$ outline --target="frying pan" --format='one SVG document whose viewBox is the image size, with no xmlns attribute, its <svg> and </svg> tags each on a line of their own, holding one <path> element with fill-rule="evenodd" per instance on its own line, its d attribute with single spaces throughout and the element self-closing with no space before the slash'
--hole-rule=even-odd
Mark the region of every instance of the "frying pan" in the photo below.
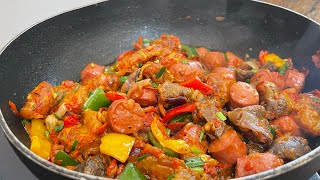
<svg viewBox="0 0 320 180">
<path fill-rule="evenodd" d="M 298 68 L 307 68 L 310 72 L 306 81 L 304 92 L 320 87 L 320 71 L 316 69 L 310 58 L 320 47 L 320 29 L 318 24 L 299 15 L 283 9 L 258 2 L 243 0 L 203 0 L 199 1 L 189 0 L 111 0 L 56 16 L 40 23 L 27 30 L 12 41 L 0 54 L 1 79 L 0 98 L 1 116 L 0 121 L 3 130 L 22 161 L 27 163 L 32 170 L 33 166 L 41 169 L 47 173 L 70 178 L 103 179 L 62 168 L 38 157 L 28 149 L 30 141 L 19 119 L 15 117 L 8 107 L 8 100 L 14 101 L 18 107 L 22 106 L 28 93 L 40 82 L 45 80 L 55 85 L 66 79 L 77 81 L 81 70 L 87 64 L 91 62 L 102 64 L 109 64 L 113 62 L 115 57 L 125 50 L 131 49 L 133 42 L 140 36 L 151 38 L 156 38 L 165 33 L 176 35 L 186 44 L 199 45 L 213 49 L 225 51 L 229 50 L 242 57 L 247 54 L 255 58 L 261 49 L 266 49 L 277 54 L 282 57 L 291 57 Z M 281 179 L 306 179 L 320 169 L 320 138 L 309 137 L 309 142 L 314 150 L 300 158 L 275 169 L 246 177 L 240 179 L 264 179 L 268 178 Z M 218 16 L 226 17 L 223 21 L 216 21 Z"/>
</svg>

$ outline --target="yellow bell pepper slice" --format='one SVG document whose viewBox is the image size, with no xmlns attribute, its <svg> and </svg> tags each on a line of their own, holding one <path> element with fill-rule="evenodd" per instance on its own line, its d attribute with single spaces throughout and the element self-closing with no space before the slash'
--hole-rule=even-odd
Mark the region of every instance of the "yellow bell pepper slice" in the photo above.
<svg viewBox="0 0 320 180">
<path fill-rule="evenodd" d="M 264 56 L 265 63 L 266 62 L 272 62 L 276 65 L 275 66 L 279 68 L 284 65 L 285 61 L 286 60 L 284 60 L 275 54 L 271 53 L 272 54 L 268 54 Z"/>
<path fill-rule="evenodd" d="M 181 154 L 185 154 L 190 153 L 190 148 L 188 144 L 184 141 L 180 139 L 177 140 L 170 138 L 164 130 L 165 130 L 165 127 L 155 116 L 151 124 L 151 130 L 154 136 L 159 142 L 163 147 L 168 148 L 176 152 Z"/>
<path fill-rule="evenodd" d="M 128 159 L 129 155 L 135 141 L 135 138 L 132 137 L 124 134 L 114 133 L 110 133 L 101 138 L 100 152 L 104 154 L 108 155 L 114 158 L 123 163 Z"/>
<path fill-rule="evenodd" d="M 51 150 L 51 142 L 46 139 L 45 135 L 46 127 L 41 119 L 33 119 L 31 122 L 30 136 L 31 142 L 30 150 L 41 157 L 45 159 L 49 159 Z"/>
</svg>

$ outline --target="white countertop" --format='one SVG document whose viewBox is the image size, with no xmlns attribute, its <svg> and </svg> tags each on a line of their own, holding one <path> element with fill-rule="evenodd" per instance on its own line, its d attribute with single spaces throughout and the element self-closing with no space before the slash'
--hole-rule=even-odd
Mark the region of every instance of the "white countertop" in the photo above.
<svg viewBox="0 0 320 180">
<path fill-rule="evenodd" d="M 31 26 L 50 17 L 54 16 L 69 10 L 85 6 L 91 4 L 95 4 L 104 0 L 0 0 L 0 49 L 1 49 L 16 36 Z"/>
</svg>

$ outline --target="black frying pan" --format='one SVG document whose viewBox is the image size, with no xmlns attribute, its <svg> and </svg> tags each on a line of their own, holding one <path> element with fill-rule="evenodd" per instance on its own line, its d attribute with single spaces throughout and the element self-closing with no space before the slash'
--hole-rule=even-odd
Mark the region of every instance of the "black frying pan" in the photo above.
<svg viewBox="0 0 320 180">
<path fill-rule="evenodd" d="M 291 57 L 297 67 L 310 69 L 310 73 L 306 82 L 305 92 L 319 87 L 320 71 L 316 69 L 311 60 L 311 56 L 320 48 L 320 32 L 319 25 L 301 16 L 285 10 L 265 4 L 243 0 L 204 0 L 200 1 L 188 0 L 139 0 L 135 1 L 129 0 L 113 0 L 66 13 L 44 21 L 26 31 L 7 46 L 0 56 L 0 62 L 1 72 L 0 105 L 2 112 L 0 123 L 8 139 L 16 149 L 23 162 L 27 163 L 40 178 L 44 177 L 37 171 L 52 173 L 73 178 L 83 177 L 90 179 L 95 177 L 70 171 L 39 158 L 28 149 L 30 141 L 20 122 L 13 114 L 8 107 L 8 100 L 15 101 L 19 108 L 23 105 L 26 95 L 40 82 L 44 80 L 48 81 L 55 85 L 65 79 L 78 80 L 80 71 L 87 64 L 93 61 L 100 64 L 110 64 L 118 54 L 131 48 L 131 44 L 140 36 L 156 38 L 165 33 L 173 34 L 181 38 L 183 43 L 204 46 L 210 48 L 224 51 L 229 50 L 242 57 L 246 54 L 256 57 L 261 49 L 267 49 L 278 54 L 283 57 Z M 306 179 L 320 169 L 320 151 L 320 138 L 311 138 L 311 146 L 316 149 L 306 155 L 281 167 L 258 174 L 247 177 L 245 179 L 273 178 L 278 179 Z M 225 20 L 221 22 L 216 20 L 216 16 L 224 16 Z"/>
</svg>

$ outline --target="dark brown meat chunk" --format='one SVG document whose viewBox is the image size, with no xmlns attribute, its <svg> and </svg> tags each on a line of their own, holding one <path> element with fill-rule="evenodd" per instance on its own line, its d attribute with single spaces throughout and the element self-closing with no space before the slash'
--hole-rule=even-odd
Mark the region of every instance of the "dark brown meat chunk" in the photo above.
<svg viewBox="0 0 320 180">
<path fill-rule="evenodd" d="M 166 102 L 168 98 L 173 98 L 177 97 L 182 96 L 186 97 L 189 100 L 195 101 L 196 103 L 196 107 L 198 111 L 198 116 L 204 119 L 209 122 L 211 122 L 215 116 L 216 109 L 214 100 L 206 98 L 205 97 L 200 91 L 196 90 L 195 90 L 178 85 L 180 84 L 166 82 L 158 86 L 158 91 L 160 95 L 160 99 L 165 102 Z"/>
<path fill-rule="evenodd" d="M 280 94 L 277 87 L 274 83 L 266 81 L 261 81 L 263 82 L 258 83 L 256 87 L 260 97 L 260 104 L 264 106 L 266 108 L 267 112 L 266 117 L 270 120 L 274 119 L 275 118 L 280 117 L 284 115 L 288 115 L 291 111 L 291 107 L 287 105 L 287 101 L 285 96 L 283 95 L 285 94 Z"/>
<path fill-rule="evenodd" d="M 247 79 L 251 79 L 253 77 L 254 73 L 250 70 L 237 69 L 235 70 L 236 80 L 239 81 L 246 81 Z"/>
<path fill-rule="evenodd" d="M 278 156 L 283 159 L 292 160 L 296 159 L 311 151 L 311 149 L 308 145 L 308 141 L 305 139 L 301 137 L 291 136 L 283 136 L 276 139 L 270 149 L 269 152 L 274 154 Z"/>
<path fill-rule="evenodd" d="M 270 128 L 268 120 L 265 118 L 266 112 L 264 107 L 259 105 L 252 105 L 254 106 L 249 106 L 242 108 L 237 108 L 232 111 L 229 111 L 227 114 L 231 122 L 237 126 L 243 131 L 249 134 L 248 138 L 256 142 L 260 142 L 270 144 L 272 141 L 273 137 L 271 133 L 270 132 Z"/>
<path fill-rule="evenodd" d="M 80 164 L 75 170 L 79 172 L 96 176 L 103 176 L 105 175 L 106 167 L 105 163 L 102 156 L 96 155 L 98 156 L 91 156 Z"/>
<path fill-rule="evenodd" d="M 26 119 L 42 118 L 45 116 L 44 115 L 48 114 L 52 106 L 53 106 L 54 98 L 53 86 L 49 83 L 45 81 L 43 81 L 37 86 L 28 94 L 26 104 L 21 108 L 20 112 L 21 116 Z"/>
</svg>

